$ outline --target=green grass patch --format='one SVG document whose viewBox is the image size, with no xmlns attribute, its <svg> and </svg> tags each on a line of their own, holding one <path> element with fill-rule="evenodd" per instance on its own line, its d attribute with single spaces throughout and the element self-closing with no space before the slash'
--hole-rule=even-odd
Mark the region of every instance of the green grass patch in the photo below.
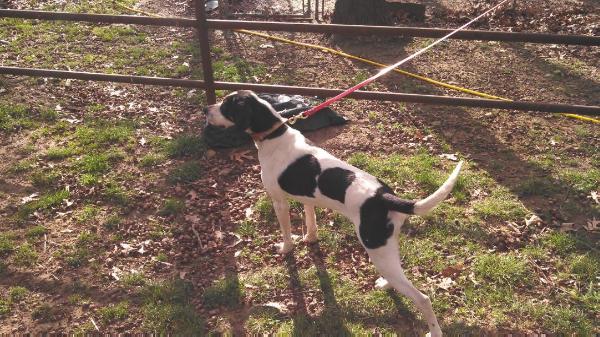
<svg viewBox="0 0 600 337">
<path fill-rule="evenodd" d="M 230 275 L 214 282 L 212 286 L 206 288 L 203 294 L 203 301 L 207 308 L 213 308 L 223 306 L 230 308 L 235 308 L 241 305 L 244 294 L 244 289 L 237 278 L 237 277 Z"/>
<path fill-rule="evenodd" d="M 79 153 L 79 151 L 76 147 L 72 146 L 69 146 L 65 147 L 57 147 L 49 148 L 46 153 L 45 157 L 49 160 L 62 160 L 73 156 Z"/>
<path fill-rule="evenodd" d="M 198 335 L 202 335 L 204 328 L 204 322 L 196 315 L 194 307 L 190 304 L 189 300 L 192 296 L 193 291 L 191 283 L 181 280 L 165 281 L 165 282 L 147 285 L 141 292 L 142 299 L 144 303 L 142 308 L 143 322 L 143 327 L 146 331 L 155 333 L 164 334 L 169 333 L 175 335 L 187 336 Z"/>
<path fill-rule="evenodd" d="M 92 204 L 87 204 L 89 205 L 86 205 L 80 210 L 76 216 L 77 221 L 81 223 L 86 223 L 94 221 L 97 216 L 98 216 L 100 212 L 100 208 Z"/>
<path fill-rule="evenodd" d="M 2 298 L 0 298 L 0 317 L 2 317 L 8 315 L 11 311 L 11 304 L 10 300 Z"/>
<path fill-rule="evenodd" d="M 166 143 L 165 147 L 165 151 L 169 157 L 174 158 L 179 158 L 189 156 L 199 157 L 205 152 L 207 147 L 203 140 L 201 136 L 185 135 L 181 135 Z"/>
<path fill-rule="evenodd" d="M 141 286 L 147 284 L 147 276 L 140 272 L 134 273 L 132 273 L 134 272 L 123 275 L 121 278 L 121 283 L 126 286 L 130 287 Z"/>
<path fill-rule="evenodd" d="M 122 220 L 120 216 L 116 214 L 112 214 L 107 217 L 103 223 L 103 227 L 109 230 L 112 230 L 117 229 L 120 224 L 121 224 Z"/>
<path fill-rule="evenodd" d="M 142 167 L 150 167 L 158 165 L 164 162 L 166 157 L 162 154 L 156 153 L 149 153 L 140 158 L 139 165 Z"/>
<path fill-rule="evenodd" d="M 129 313 L 129 306 L 128 302 L 124 301 L 117 304 L 112 304 L 106 307 L 98 309 L 98 313 L 102 322 L 106 324 L 106 323 L 110 323 L 123 320 L 127 318 Z"/>
<path fill-rule="evenodd" d="M 476 277 L 489 285 L 505 286 L 510 287 L 517 287 L 521 285 L 531 283 L 531 277 L 532 273 L 526 261 L 512 254 L 502 255 L 485 254 L 477 257 L 474 264 L 474 270 Z"/>
<path fill-rule="evenodd" d="M 267 222 L 271 222 L 275 220 L 276 216 L 271 199 L 266 195 L 262 195 L 257 201 L 254 206 L 254 209 L 257 213 L 260 219 Z"/>
<path fill-rule="evenodd" d="M 185 204 L 182 200 L 175 198 L 167 198 L 158 213 L 159 215 L 164 216 L 174 216 L 180 214 L 185 208 Z"/>
<path fill-rule="evenodd" d="M 12 235 L 9 235 L 5 233 L 1 233 L 3 234 L 0 234 L 0 256 L 4 256 L 9 254 L 14 251 L 15 247 L 14 239 Z"/>
<path fill-rule="evenodd" d="M 504 187 L 497 187 L 492 190 L 491 194 L 482 200 L 477 202 L 472 206 L 475 211 L 475 214 L 486 220 L 490 219 L 505 220 L 519 220 L 527 215 L 528 211 L 518 199 Z"/>
<path fill-rule="evenodd" d="M 31 178 L 32 185 L 39 188 L 49 188 L 55 186 L 60 179 L 60 174 L 53 170 L 42 170 L 32 173 Z"/>
<path fill-rule="evenodd" d="M 20 105 L 14 105 L 10 104 L 0 103 L 0 130 L 4 132 L 15 132 L 24 129 L 31 128 L 34 124 L 33 116 L 33 112 L 24 106 Z"/>
<path fill-rule="evenodd" d="M 75 131 L 75 138 L 78 142 L 80 144 L 86 148 L 91 149 L 97 149 L 116 144 L 122 144 L 132 139 L 133 132 L 133 128 L 127 124 L 111 125 L 106 122 L 95 122 L 88 126 L 80 126 Z"/>
<path fill-rule="evenodd" d="M 125 206 L 130 203 L 130 197 L 128 193 L 120 186 L 113 183 L 109 183 L 103 190 L 103 198 L 107 201 L 118 205 Z"/>
<path fill-rule="evenodd" d="M 37 200 L 32 201 L 25 204 L 21 207 L 18 213 L 19 218 L 24 219 L 28 217 L 31 214 L 36 211 L 47 210 L 52 208 L 57 207 L 62 204 L 63 200 L 67 199 L 70 195 L 69 191 L 65 190 L 58 190 L 58 191 L 43 195 Z"/>
<path fill-rule="evenodd" d="M 60 314 L 60 308 L 56 306 L 51 306 L 50 304 L 44 303 L 37 307 L 32 311 L 31 316 L 34 320 L 42 322 L 50 322 L 56 320 Z"/>
<path fill-rule="evenodd" d="M 9 297 L 12 302 L 19 302 L 25 299 L 28 294 L 29 294 L 29 290 L 27 288 L 19 286 L 12 286 L 14 287 L 10 287 L 8 293 L 9 293 Z"/>
<path fill-rule="evenodd" d="M 575 189 L 586 194 L 594 190 L 598 189 L 598 186 L 600 186 L 600 169 L 593 168 L 583 171 L 570 170 L 570 169 L 563 171 L 560 175 L 560 177 Z"/>
<path fill-rule="evenodd" d="M 268 302 L 270 295 L 274 292 L 279 292 L 284 290 L 287 288 L 289 281 L 288 271 L 283 267 L 278 266 L 276 267 L 266 267 L 250 272 L 246 272 L 240 275 L 240 280 L 242 284 L 251 285 L 253 288 L 245 290 L 250 293 L 254 303 L 259 303 Z M 238 292 L 238 286 L 234 285 L 235 280 L 228 280 L 229 284 L 222 284 L 223 288 L 227 286 L 233 289 L 233 291 Z M 236 306 L 237 299 L 230 299 L 228 305 Z M 215 295 L 211 294 L 211 296 L 215 297 L 219 296 L 217 291 Z M 219 290 L 223 292 L 227 290 Z"/>
<path fill-rule="evenodd" d="M 583 282 L 590 283 L 597 281 L 597 277 L 600 276 L 600 258 L 597 254 L 589 253 L 587 254 L 575 255 L 570 259 L 569 264 L 569 272 L 573 275 L 579 280 Z"/>
<path fill-rule="evenodd" d="M 36 240 L 42 237 L 49 232 L 47 228 L 43 226 L 38 225 L 28 229 L 25 235 L 28 239 L 32 240 Z"/>
<path fill-rule="evenodd" d="M 198 179 L 202 176 L 202 169 L 199 163 L 195 161 L 191 161 L 182 164 L 174 169 L 170 172 L 167 177 L 167 181 L 171 184 L 183 183 L 187 183 L 192 182 Z"/>
<path fill-rule="evenodd" d="M 13 263 L 18 266 L 23 267 L 29 267 L 34 265 L 38 260 L 38 254 L 31 245 L 27 244 L 23 244 L 16 249 L 13 254 Z"/>
<path fill-rule="evenodd" d="M 223 81 L 242 82 L 254 81 L 253 77 L 259 77 L 264 76 L 267 72 L 266 66 L 250 62 L 237 57 L 229 57 L 224 55 L 222 58 L 213 62 L 213 66 L 215 79 L 218 79 Z"/>
</svg>

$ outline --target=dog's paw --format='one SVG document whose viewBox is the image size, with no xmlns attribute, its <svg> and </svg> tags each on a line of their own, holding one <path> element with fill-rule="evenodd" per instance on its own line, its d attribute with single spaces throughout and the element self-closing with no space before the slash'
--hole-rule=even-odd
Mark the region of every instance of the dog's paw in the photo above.
<svg viewBox="0 0 600 337">
<path fill-rule="evenodd" d="M 294 248 L 294 244 L 292 243 L 287 243 L 281 242 L 283 243 L 278 243 L 274 245 L 278 254 L 282 254 L 283 255 L 287 254 L 293 250 Z"/>
<path fill-rule="evenodd" d="M 441 328 L 440 330 L 439 327 L 436 329 L 432 329 L 434 330 L 426 334 L 426 337 L 442 337 L 442 333 Z"/>
<path fill-rule="evenodd" d="M 391 287 L 391 286 L 387 280 L 385 278 L 381 277 L 377 279 L 375 283 L 375 288 L 380 290 L 384 290 L 392 288 Z"/>
<path fill-rule="evenodd" d="M 302 241 L 306 243 L 314 243 L 318 241 L 318 238 L 316 234 L 312 235 L 307 234 L 303 237 Z"/>
</svg>

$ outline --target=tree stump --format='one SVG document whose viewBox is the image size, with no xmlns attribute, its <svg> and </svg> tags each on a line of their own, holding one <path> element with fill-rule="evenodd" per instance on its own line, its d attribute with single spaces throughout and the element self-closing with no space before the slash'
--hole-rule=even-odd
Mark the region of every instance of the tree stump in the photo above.
<svg viewBox="0 0 600 337">
<path fill-rule="evenodd" d="M 388 26 L 406 22 L 410 20 L 412 21 L 423 22 L 425 18 L 425 6 L 420 4 L 412 3 L 388 1 L 384 0 L 337 0 L 331 20 L 332 23 L 337 24 L 360 25 L 373 25 Z"/>
</svg>

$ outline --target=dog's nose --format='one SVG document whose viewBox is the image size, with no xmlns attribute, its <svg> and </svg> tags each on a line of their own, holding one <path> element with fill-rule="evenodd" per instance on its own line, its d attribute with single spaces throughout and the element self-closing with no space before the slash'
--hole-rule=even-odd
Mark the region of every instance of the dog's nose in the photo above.
<svg viewBox="0 0 600 337">
<path fill-rule="evenodd" d="M 207 114 L 208 112 L 208 107 L 204 107 L 202 111 L 203 111 L 204 114 Z"/>
</svg>

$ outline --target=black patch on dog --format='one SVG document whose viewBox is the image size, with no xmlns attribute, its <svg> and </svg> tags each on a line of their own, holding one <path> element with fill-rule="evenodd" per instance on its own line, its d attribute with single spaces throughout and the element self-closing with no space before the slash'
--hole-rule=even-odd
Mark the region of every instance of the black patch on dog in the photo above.
<svg viewBox="0 0 600 337">
<path fill-rule="evenodd" d="M 355 173 L 349 170 L 337 167 L 335 168 L 331 168 L 324 170 L 318 179 L 318 187 L 322 194 L 330 198 L 344 203 L 346 191 L 355 179 Z"/>
<path fill-rule="evenodd" d="M 317 177 L 321 172 L 321 168 L 317 159 L 312 155 L 308 154 L 299 158 L 289 165 L 279 177 L 278 182 L 281 188 L 289 194 L 294 195 L 313 197 L 317 186 Z"/>
<path fill-rule="evenodd" d="M 275 123 L 279 122 L 272 109 L 267 103 L 260 101 L 251 91 L 241 90 L 235 94 L 227 97 L 221 104 L 220 109 L 223 116 L 233 122 L 238 130 L 243 131 L 249 129 L 254 133 L 264 132 L 270 129 Z"/>
<path fill-rule="evenodd" d="M 385 183 L 379 179 L 376 180 L 382 185 L 378 190 L 384 203 L 388 208 L 390 210 L 407 214 L 414 214 L 414 206 L 416 201 L 403 199 L 397 197 L 392 189 Z"/>
<path fill-rule="evenodd" d="M 393 234 L 394 226 L 388 217 L 388 212 L 389 210 L 382 196 L 389 188 L 382 186 L 377 190 L 375 195 L 365 200 L 360 209 L 360 218 L 359 233 L 362 241 L 366 248 L 375 249 L 385 245 L 389 237 Z"/>
</svg>

